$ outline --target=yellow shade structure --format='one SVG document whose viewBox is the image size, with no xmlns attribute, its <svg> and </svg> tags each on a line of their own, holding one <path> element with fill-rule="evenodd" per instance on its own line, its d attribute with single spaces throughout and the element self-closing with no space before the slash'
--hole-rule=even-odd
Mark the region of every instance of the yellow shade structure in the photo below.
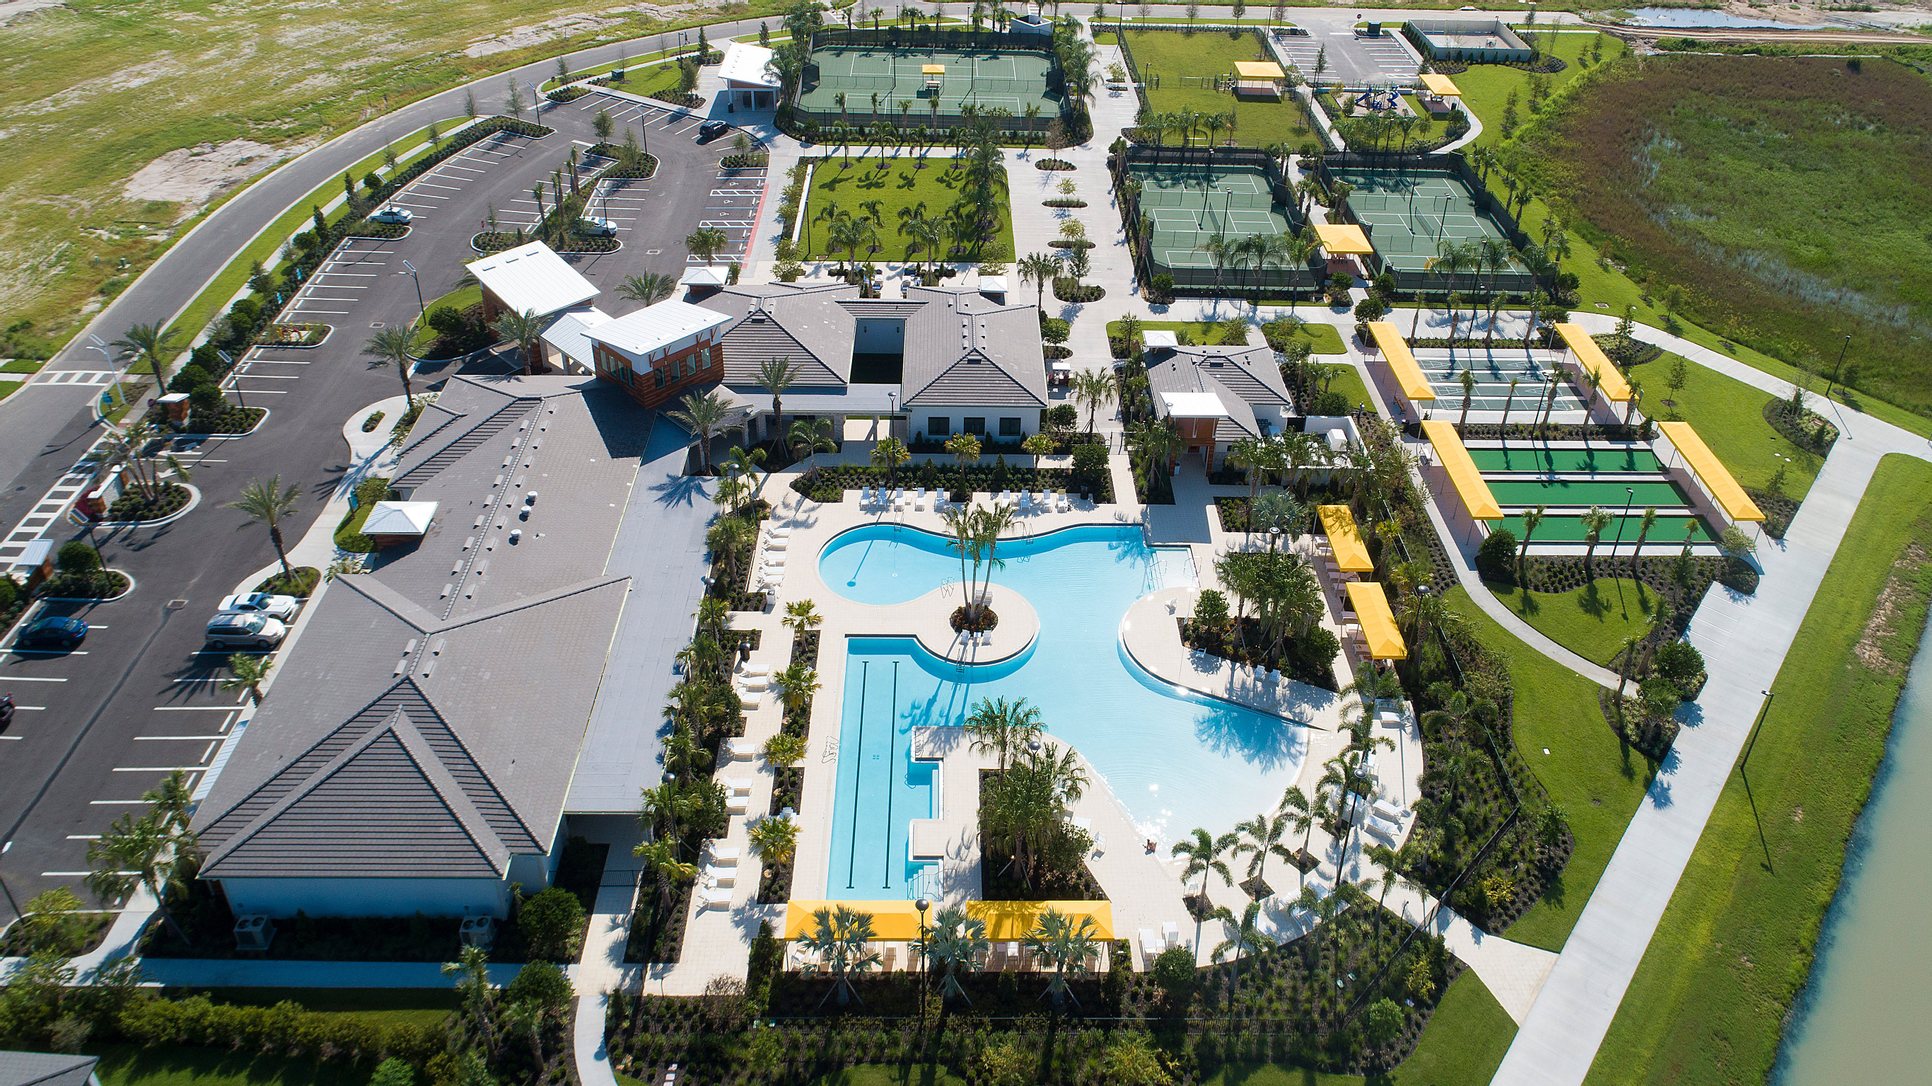
<svg viewBox="0 0 1932 1086">
<path fill-rule="evenodd" d="M 919 915 L 912 900 L 845 901 L 815 900 L 792 900 L 786 907 L 783 937 L 784 941 L 794 941 L 811 932 L 815 926 L 814 914 L 820 909 L 834 909 L 841 905 L 872 916 L 872 938 L 877 941 L 900 942 L 916 940 L 920 934 Z M 933 913 L 936 909 L 928 912 L 928 924 Z"/>
<path fill-rule="evenodd" d="M 1318 515 L 1340 570 L 1350 573 L 1372 572 L 1374 567 L 1351 510 L 1347 505 L 1331 504 L 1318 507 Z"/>
<path fill-rule="evenodd" d="M 1668 421 L 1658 423 L 1659 430 L 1683 456 L 1687 463 L 1726 514 L 1735 522 L 1762 522 L 1765 518 L 1763 513 L 1688 422 Z"/>
<path fill-rule="evenodd" d="M 1283 70 L 1277 63 L 1266 61 L 1236 61 L 1235 66 L 1236 75 L 1241 79 L 1258 80 L 1280 80 L 1286 77 Z"/>
<path fill-rule="evenodd" d="M 1374 342 L 1383 353 L 1404 395 L 1412 401 L 1432 401 L 1436 398 L 1435 391 L 1422 372 L 1402 334 L 1392 322 L 1379 321 L 1368 323 L 1367 327 Z"/>
<path fill-rule="evenodd" d="M 935 76 L 944 75 L 946 71 L 946 66 L 942 64 L 924 64 L 921 69 L 922 75 L 929 76 Z"/>
<path fill-rule="evenodd" d="M 1567 346 L 1573 351 L 1584 371 L 1597 377 L 1599 390 L 1612 402 L 1626 403 L 1632 399 L 1634 393 L 1623 375 L 1607 357 L 1585 329 L 1575 323 L 1558 323 L 1554 327 Z"/>
<path fill-rule="evenodd" d="M 1314 225 L 1318 241 L 1324 251 L 1332 256 L 1365 255 L 1373 254 L 1374 249 L 1361 225 L 1344 223 L 1320 223 Z"/>
<path fill-rule="evenodd" d="M 975 900 L 966 903 L 967 916 L 985 921 L 988 939 L 995 941 L 1011 941 L 1024 939 L 1038 927 L 1040 916 L 1049 909 L 1071 918 L 1077 923 L 1080 917 L 1091 917 L 1094 923 L 1093 936 L 1099 940 L 1115 939 L 1112 907 L 1109 901 L 1050 900 L 1036 901 L 987 901 Z"/>
<path fill-rule="evenodd" d="M 1424 73 L 1421 77 L 1421 81 L 1424 88 L 1431 93 L 1443 98 L 1461 98 L 1461 92 L 1452 79 L 1446 75 L 1435 73 Z"/>
<path fill-rule="evenodd" d="M 1426 420 L 1421 424 L 1424 435 L 1436 450 L 1440 464 L 1448 475 L 1472 519 L 1481 521 L 1500 520 L 1504 514 L 1457 433 L 1453 424 L 1445 420 Z"/>
<path fill-rule="evenodd" d="M 1367 642 L 1371 658 L 1378 660 L 1398 660 L 1407 658 L 1406 646 L 1382 585 L 1373 581 L 1352 581 L 1345 584 L 1347 595 Z"/>
</svg>

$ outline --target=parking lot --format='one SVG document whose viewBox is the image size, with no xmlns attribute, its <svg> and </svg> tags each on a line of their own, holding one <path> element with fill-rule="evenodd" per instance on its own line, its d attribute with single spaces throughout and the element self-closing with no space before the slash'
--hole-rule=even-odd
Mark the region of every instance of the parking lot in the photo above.
<svg viewBox="0 0 1932 1086">
<path fill-rule="evenodd" d="M 1305 79 L 1327 85 L 1338 81 L 1351 88 L 1393 84 L 1414 85 L 1421 58 L 1398 33 L 1387 31 L 1376 37 L 1360 36 L 1351 29 L 1324 30 L 1317 28 L 1306 35 L 1289 34 L 1278 31 L 1270 35 L 1270 42 L 1278 57 L 1299 70 Z M 1319 60 L 1323 74 L 1315 76 Z"/>
</svg>

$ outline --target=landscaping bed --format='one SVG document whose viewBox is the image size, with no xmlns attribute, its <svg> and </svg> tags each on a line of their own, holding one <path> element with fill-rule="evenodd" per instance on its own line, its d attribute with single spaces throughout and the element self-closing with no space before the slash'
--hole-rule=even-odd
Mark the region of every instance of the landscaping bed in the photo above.
<svg viewBox="0 0 1932 1086">
<path fill-rule="evenodd" d="M 89 572 L 57 573 L 42 584 L 40 591 L 43 596 L 52 598 L 105 600 L 120 596 L 131 588 L 131 582 L 125 574 L 111 569 L 99 569 Z"/>
<path fill-rule="evenodd" d="M 1278 670 L 1284 678 L 1333 691 L 1338 687 L 1332 665 L 1340 647 L 1338 639 L 1323 627 L 1315 627 L 1305 636 L 1288 638 L 1279 645 L 1270 645 L 1260 622 L 1251 615 L 1233 621 L 1225 628 L 1207 628 L 1188 620 L 1178 620 L 1182 642 L 1189 648 L 1249 666 Z"/>
<path fill-rule="evenodd" d="M 224 435 L 240 435 L 250 433 L 267 414 L 267 409 L 258 407 L 245 407 L 224 403 L 215 411 L 205 411 L 197 408 L 192 410 L 183 432 L 191 434 Z"/>
<path fill-rule="evenodd" d="M 294 596 L 302 599 L 310 596 L 321 582 L 322 570 L 312 566 L 296 566 L 286 575 L 278 571 L 258 583 L 254 588 L 254 592 Z"/>
<path fill-rule="evenodd" d="M 125 491 L 107 509 L 103 520 L 115 522 L 141 522 L 159 520 L 177 513 L 187 506 L 193 494 L 184 484 L 165 482 L 153 492 L 134 490 Z"/>
<path fill-rule="evenodd" d="M 1090 303 L 1104 298 L 1106 293 L 1105 288 L 1097 284 L 1086 284 L 1068 276 L 1060 276 L 1053 279 L 1053 293 L 1057 301 L 1076 303 Z"/>
<path fill-rule="evenodd" d="M 960 501 L 968 492 L 998 493 L 1003 490 L 1029 489 L 1034 491 L 1067 489 L 1069 495 L 1086 494 L 1103 505 L 1113 500 L 1110 476 L 1103 474 L 1081 478 L 1068 469 L 1006 466 L 1002 461 L 990 466 L 977 465 L 967 468 L 931 462 L 899 469 L 895 483 L 890 483 L 885 469 L 853 465 L 814 468 L 793 482 L 793 490 L 815 501 L 834 502 L 841 500 L 845 491 L 889 485 L 944 489 Z"/>
</svg>

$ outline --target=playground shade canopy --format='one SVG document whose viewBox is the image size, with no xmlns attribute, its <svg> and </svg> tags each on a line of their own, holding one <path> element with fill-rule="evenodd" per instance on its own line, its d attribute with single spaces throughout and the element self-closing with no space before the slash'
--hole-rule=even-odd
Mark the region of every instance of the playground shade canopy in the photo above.
<svg viewBox="0 0 1932 1086">
<path fill-rule="evenodd" d="M 1024 939 L 1038 927 L 1040 916 L 1050 909 L 1072 919 L 1077 926 L 1081 917 L 1091 917 L 1094 923 L 1094 938 L 1111 941 L 1115 936 L 1112 908 L 1109 901 L 1058 900 L 1054 901 L 994 901 L 974 900 L 966 903 L 967 916 L 985 921 L 988 939 L 996 941 L 1010 941 Z"/>
<path fill-rule="evenodd" d="M 1345 223 L 1320 223 L 1314 225 L 1318 240 L 1324 251 L 1333 256 L 1372 254 L 1374 250 L 1365 231 L 1360 225 Z"/>
<path fill-rule="evenodd" d="M 1236 75 L 1243 80 L 1280 80 L 1285 78 L 1283 70 L 1278 64 L 1268 61 L 1236 61 L 1235 66 Z"/>
<path fill-rule="evenodd" d="M 1347 595 L 1367 642 L 1371 658 L 1379 660 L 1398 660 L 1407 658 L 1406 646 L 1382 585 L 1373 581 L 1350 581 L 1345 586 Z"/>
<path fill-rule="evenodd" d="M 1339 569 L 1350 573 L 1372 572 L 1373 564 L 1351 511 L 1347 505 L 1330 504 L 1318 506 L 1318 515 L 1335 557 Z"/>
<path fill-rule="evenodd" d="M 1459 88 L 1449 76 L 1436 73 L 1425 73 L 1420 76 L 1423 88 L 1431 93 L 1443 98 L 1457 98 L 1461 96 Z"/>
<path fill-rule="evenodd" d="M 1421 425 L 1425 436 L 1436 450 L 1440 462 L 1472 518 L 1481 521 L 1500 520 L 1503 514 L 1491 491 L 1457 433 L 1453 424 L 1445 420 L 1424 420 Z"/>
<path fill-rule="evenodd" d="M 1627 403 L 1633 398 L 1633 391 L 1622 374 L 1606 356 L 1584 328 L 1574 323 L 1558 323 L 1554 327 L 1567 346 L 1575 353 L 1580 365 L 1586 372 L 1596 376 L 1602 393 L 1612 402 Z"/>
<path fill-rule="evenodd" d="M 1659 430 L 1683 456 L 1687 463 L 1732 521 L 1763 522 L 1764 514 L 1712 452 L 1688 422 L 1667 421 L 1659 423 Z"/>
<path fill-rule="evenodd" d="M 1434 389 L 1423 373 L 1408 345 L 1397 327 L 1389 322 L 1369 322 L 1367 327 L 1376 345 L 1383 353 L 1404 395 L 1412 401 L 1433 401 L 1436 397 Z"/>
</svg>

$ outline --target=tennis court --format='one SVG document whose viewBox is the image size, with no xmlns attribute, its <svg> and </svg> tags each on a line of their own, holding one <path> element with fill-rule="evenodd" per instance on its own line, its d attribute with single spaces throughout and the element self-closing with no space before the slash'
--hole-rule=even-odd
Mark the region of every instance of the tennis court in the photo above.
<svg viewBox="0 0 1932 1086">
<path fill-rule="evenodd" d="M 1496 222 L 1478 206 L 1474 194 L 1459 177 L 1444 171 L 1335 169 L 1331 177 L 1351 185 L 1346 205 L 1367 232 L 1377 254 L 1399 274 L 1425 272 L 1445 242 L 1463 244 L 1489 239 L 1508 240 Z M 1512 259 L 1509 272 L 1527 277 L 1527 269 Z"/>
<path fill-rule="evenodd" d="M 1211 269 L 1215 266 L 1207 247 L 1217 235 L 1233 242 L 1262 234 L 1284 235 L 1292 232 L 1288 217 L 1274 200 L 1267 176 L 1258 167 L 1208 163 L 1131 162 L 1127 170 L 1141 186 L 1139 200 L 1142 214 L 1152 220 L 1150 243 L 1152 260 L 1170 269 Z"/>
<path fill-rule="evenodd" d="M 800 109 L 836 120 L 841 115 L 858 120 L 873 118 L 916 124 L 933 117 L 958 118 L 970 106 L 976 112 L 998 109 L 1023 119 L 1029 106 L 1035 107 L 1042 126 L 1060 115 L 1060 96 L 1048 92 L 1053 61 L 1045 51 L 965 50 L 930 47 L 837 44 L 817 47 L 810 56 L 817 80 L 809 72 L 797 103 Z M 839 94 L 846 96 L 841 110 Z"/>
</svg>

